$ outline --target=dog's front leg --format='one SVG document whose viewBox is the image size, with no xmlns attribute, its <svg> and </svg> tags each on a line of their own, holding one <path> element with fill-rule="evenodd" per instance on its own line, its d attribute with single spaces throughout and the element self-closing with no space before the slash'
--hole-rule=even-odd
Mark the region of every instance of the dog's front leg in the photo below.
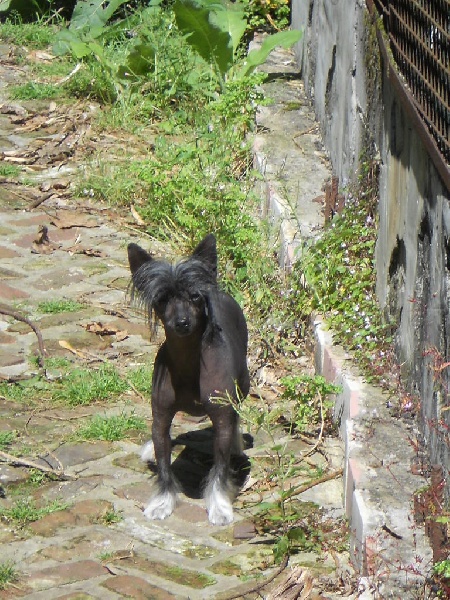
<svg viewBox="0 0 450 600">
<path fill-rule="evenodd" d="M 150 519 L 165 519 L 172 513 L 176 505 L 176 501 L 178 486 L 171 469 L 171 445 L 170 431 L 173 415 L 169 414 L 159 414 L 154 411 L 153 418 L 152 433 L 154 452 L 158 471 L 157 492 L 151 499 L 144 512 L 145 516 Z"/>
<path fill-rule="evenodd" d="M 232 502 L 236 491 L 231 480 L 230 467 L 231 452 L 238 433 L 238 418 L 231 406 L 226 407 L 217 407 L 210 416 L 215 430 L 214 449 L 214 465 L 209 474 L 204 494 L 210 522 L 215 525 L 225 525 L 233 521 L 233 513 Z"/>
</svg>

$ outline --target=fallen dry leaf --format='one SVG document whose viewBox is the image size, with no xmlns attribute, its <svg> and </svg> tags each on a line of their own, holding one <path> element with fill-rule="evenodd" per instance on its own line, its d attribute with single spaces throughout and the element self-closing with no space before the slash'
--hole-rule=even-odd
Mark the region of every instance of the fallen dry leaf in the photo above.
<svg viewBox="0 0 450 600">
<path fill-rule="evenodd" d="M 77 356 L 81 358 L 85 358 L 89 356 L 87 353 L 81 351 L 74 348 L 73 347 L 70 343 L 64 340 L 59 340 L 59 345 L 63 348 L 69 351 Z"/>
<path fill-rule="evenodd" d="M 66 251 L 72 254 L 83 254 L 87 256 L 98 257 L 104 258 L 107 255 L 99 249 L 87 248 L 80 245 L 75 245 L 66 249 Z"/>
<path fill-rule="evenodd" d="M 40 50 L 35 50 L 28 53 L 27 58 L 32 61 L 37 62 L 50 62 L 55 59 L 55 56 L 44 51 Z"/>
<path fill-rule="evenodd" d="M 117 328 L 98 321 L 96 322 L 89 323 L 83 326 L 86 330 L 86 331 L 94 333 L 97 335 L 115 335 L 120 342 L 128 337 L 128 332 L 121 330 Z"/>
<path fill-rule="evenodd" d="M 135 221 L 140 225 L 145 225 L 145 222 L 141 217 L 133 205 L 131 205 L 130 211 Z"/>
</svg>

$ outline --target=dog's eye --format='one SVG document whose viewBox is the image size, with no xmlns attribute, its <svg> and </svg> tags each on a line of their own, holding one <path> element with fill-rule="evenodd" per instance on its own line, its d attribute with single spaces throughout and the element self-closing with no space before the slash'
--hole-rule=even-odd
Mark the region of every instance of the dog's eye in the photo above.
<svg viewBox="0 0 450 600">
<path fill-rule="evenodd" d="M 154 304 L 155 308 L 159 309 L 163 307 L 167 302 L 168 300 L 168 296 L 164 294 L 161 295 L 156 297 Z"/>
<path fill-rule="evenodd" d="M 195 303 L 199 303 L 202 299 L 202 298 L 201 294 L 197 292 L 194 292 L 190 294 L 190 300 Z"/>
</svg>

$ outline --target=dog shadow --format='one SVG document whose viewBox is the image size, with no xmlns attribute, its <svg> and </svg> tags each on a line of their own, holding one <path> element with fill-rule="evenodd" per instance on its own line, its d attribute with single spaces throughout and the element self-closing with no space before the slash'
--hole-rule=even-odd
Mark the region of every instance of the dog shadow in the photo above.
<svg viewBox="0 0 450 600">
<path fill-rule="evenodd" d="M 175 454 L 179 446 L 185 446 L 176 456 L 172 463 L 172 470 L 181 488 L 182 493 L 193 500 L 201 498 L 204 485 L 209 472 L 214 465 L 213 454 L 214 431 L 212 427 L 206 428 L 181 434 L 172 440 L 172 447 Z M 250 461 L 245 454 L 231 457 L 232 480 L 238 491 L 242 488 L 250 474 Z M 244 450 L 252 447 L 254 441 L 250 435 L 243 434 Z M 149 464 L 150 470 L 156 473 L 156 467 L 154 463 Z"/>
</svg>

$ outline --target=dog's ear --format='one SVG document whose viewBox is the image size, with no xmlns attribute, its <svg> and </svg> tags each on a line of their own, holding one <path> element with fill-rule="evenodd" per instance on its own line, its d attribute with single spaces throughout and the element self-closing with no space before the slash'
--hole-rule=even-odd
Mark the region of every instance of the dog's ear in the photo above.
<svg viewBox="0 0 450 600">
<path fill-rule="evenodd" d="M 133 274 L 145 263 L 154 260 L 152 256 L 138 245 L 133 243 L 128 245 L 128 257 L 131 273 Z"/>
<path fill-rule="evenodd" d="M 214 234 L 208 234 L 198 245 L 193 252 L 192 257 L 200 260 L 204 263 L 207 264 L 216 277 L 217 275 L 217 257 L 216 240 Z"/>
</svg>

